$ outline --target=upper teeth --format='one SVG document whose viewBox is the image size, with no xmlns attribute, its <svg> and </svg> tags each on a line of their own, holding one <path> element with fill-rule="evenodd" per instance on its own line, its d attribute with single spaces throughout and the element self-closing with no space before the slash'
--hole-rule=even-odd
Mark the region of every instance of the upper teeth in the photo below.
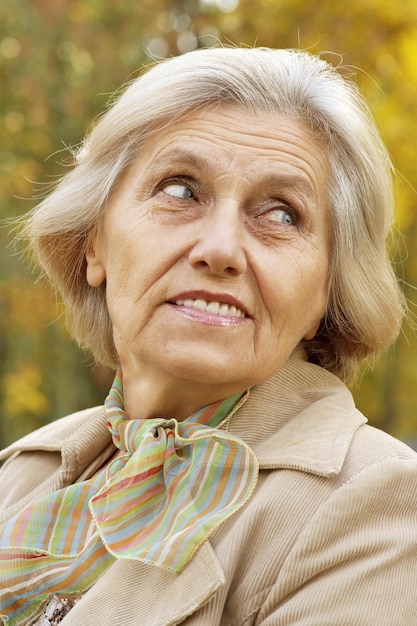
<svg viewBox="0 0 417 626">
<path fill-rule="evenodd" d="M 215 301 L 207 301 L 203 299 L 185 299 L 183 300 L 176 300 L 175 302 L 177 305 L 195 308 L 202 311 L 205 311 L 212 314 L 221 316 L 240 317 L 245 317 L 245 313 L 239 309 L 232 305 Z"/>
</svg>

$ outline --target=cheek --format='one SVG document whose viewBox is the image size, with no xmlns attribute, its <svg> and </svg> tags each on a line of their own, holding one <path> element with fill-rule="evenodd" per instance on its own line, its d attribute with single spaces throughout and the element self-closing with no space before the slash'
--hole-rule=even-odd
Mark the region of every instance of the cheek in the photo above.
<svg viewBox="0 0 417 626">
<path fill-rule="evenodd" d="M 327 300 L 327 262 L 318 264 L 312 261 L 307 270 L 305 264 L 293 263 L 277 265 L 280 274 L 271 275 L 269 280 L 264 281 L 264 299 L 273 325 L 282 329 L 293 327 L 295 332 L 299 332 L 302 337 L 306 334 L 315 333 L 326 310 Z"/>
<path fill-rule="evenodd" d="M 136 257 L 127 261 L 123 260 L 108 269 L 106 289 L 106 297 L 109 314 L 113 324 L 114 330 L 127 335 L 136 335 L 153 315 L 164 297 L 158 278 L 152 270 L 152 264 Z"/>
<path fill-rule="evenodd" d="M 301 307 L 304 313 L 304 319 L 305 329 L 303 339 L 310 340 L 315 337 L 327 310 L 328 296 L 328 271 L 317 274 L 314 280 L 312 276 L 310 285 L 306 287 L 303 298 L 301 303 Z"/>
</svg>

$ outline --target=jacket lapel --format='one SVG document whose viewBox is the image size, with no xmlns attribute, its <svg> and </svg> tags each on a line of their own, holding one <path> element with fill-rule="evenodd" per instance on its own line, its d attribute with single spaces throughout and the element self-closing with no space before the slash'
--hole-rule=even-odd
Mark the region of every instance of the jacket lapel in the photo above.
<svg viewBox="0 0 417 626">
<path fill-rule="evenodd" d="M 107 571 L 88 593 L 72 610 L 64 620 L 65 626 L 90 626 L 93 615 L 95 624 L 107 624 L 111 626 L 128 623 L 147 626 L 174 626 L 197 611 L 211 599 L 225 583 L 225 576 L 209 541 L 205 541 L 201 546 L 192 560 L 179 575 L 152 565 L 124 560 L 117 560 Z"/>
</svg>

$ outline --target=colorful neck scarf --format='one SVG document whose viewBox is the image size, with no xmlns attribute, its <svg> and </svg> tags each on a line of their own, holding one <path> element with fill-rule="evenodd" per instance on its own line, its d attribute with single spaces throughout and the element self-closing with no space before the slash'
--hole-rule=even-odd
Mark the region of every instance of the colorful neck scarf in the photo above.
<svg viewBox="0 0 417 626">
<path fill-rule="evenodd" d="M 77 594 L 87 591 L 116 559 L 128 559 L 145 562 L 179 573 L 217 526 L 243 506 L 251 496 L 257 480 L 258 468 L 257 460 L 248 445 L 237 437 L 216 428 L 223 421 L 230 418 L 248 397 L 249 392 L 237 395 L 204 408 L 182 422 L 172 419 L 128 419 L 123 410 L 121 376 L 119 372 L 105 404 L 109 427 L 114 443 L 123 452 L 94 477 L 43 497 L 12 518 L 0 533 L 0 616 L 8 617 L 10 626 L 16 626 L 36 614 L 53 593 Z"/>
</svg>

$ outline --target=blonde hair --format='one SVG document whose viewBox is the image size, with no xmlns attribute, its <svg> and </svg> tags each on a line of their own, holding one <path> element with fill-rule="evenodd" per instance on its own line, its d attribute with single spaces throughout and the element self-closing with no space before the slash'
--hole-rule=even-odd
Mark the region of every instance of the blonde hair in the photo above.
<svg viewBox="0 0 417 626">
<path fill-rule="evenodd" d="M 391 230 L 393 207 L 390 160 L 367 107 L 354 82 L 345 78 L 329 63 L 304 51 L 264 49 L 212 48 L 192 52 L 157 64 L 128 86 L 88 135 L 77 155 L 75 167 L 65 175 L 55 189 L 27 218 L 24 231 L 40 265 L 61 294 L 67 310 L 67 322 L 74 338 L 94 355 L 96 361 L 114 367 L 118 364 L 105 297 L 105 288 L 90 288 L 85 277 L 85 253 L 88 240 L 105 211 L 110 197 L 121 176 L 140 152 L 143 143 L 149 135 L 200 108 L 230 102 L 261 115 L 263 111 L 288 115 L 304 120 L 322 141 L 331 171 L 328 193 L 332 231 L 331 273 L 329 280 L 328 310 L 316 338 L 304 344 L 309 358 L 345 380 L 350 379 L 361 361 L 386 349 L 397 337 L 405 310 L 404 301 L 387 254 L 387 238 Z"/>
</svg>

